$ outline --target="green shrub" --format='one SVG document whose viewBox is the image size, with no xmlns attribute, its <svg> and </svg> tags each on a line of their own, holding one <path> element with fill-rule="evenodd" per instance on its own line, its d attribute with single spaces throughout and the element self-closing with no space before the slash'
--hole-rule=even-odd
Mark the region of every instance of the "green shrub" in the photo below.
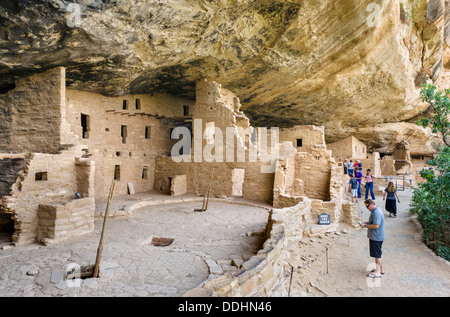
<svg viewBox="0 0 450 317">
<path fill-rule="evenodd" d="M 439 151 L 435 158 L 428 162 L 434 169 L 423 169 L 419 174 L 425 179 L 425 183 L 420 183 L 414 190 L 410 207 L 412 212 L 416 213 L 423 228 L 423 239 L 427 246 L 440 256 L 449 261 L 450 261 L 450 161 L 449 133 L 450 129 L 449 118 L 450 108 L 449 89 L 444 92 L 436 91 L 436 87 L 429 85 L 424 85 L 421 90 L 422 100 L 428 102 L 433 110 L 433 116 L 422 118 L 418 121 L 418 125 L 431 127 L 432 131 L 440 134 L 445 145 Z"/>
</svg>

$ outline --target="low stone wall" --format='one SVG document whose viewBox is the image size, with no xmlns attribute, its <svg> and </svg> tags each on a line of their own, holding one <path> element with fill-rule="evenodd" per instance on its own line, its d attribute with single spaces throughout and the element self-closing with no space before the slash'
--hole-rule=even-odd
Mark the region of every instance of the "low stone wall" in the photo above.
<svg viewBox="0 0 450 317">
<path fill-rule="evenodd" d="M 40 204 L 38 208 L 38 223 L 36 240 L 46 245 L 47 245 L 73 237 L 89 233 L 94 231 L 94 222 L 95 202 L 95 198 L 83 198 L 64 202 L 47 204 Z"/>
<path fill-rule="evenodd" d="M 303 231 L 305 223 L 304 218 L 311 210 L 311 205 L 309 199 L 305 202 L 301 202 L 294 206 L 280 209 L 272 209 L 268 221 L 266 231 L 266 239 L 261 250 L 247 261 L 243 263 L 241 271 L 236 275 L 229 273 L 223 275 L 185 293 L 183 297 L 200 297 L 204 296 L 223 297 L 257 297 L 280 296 L 288 296 L 288 279 L 290 268 L 286 267 L 285 260 L 289 257 L 288 246 L 299 242 L 303 236 Z"/>
</svg>

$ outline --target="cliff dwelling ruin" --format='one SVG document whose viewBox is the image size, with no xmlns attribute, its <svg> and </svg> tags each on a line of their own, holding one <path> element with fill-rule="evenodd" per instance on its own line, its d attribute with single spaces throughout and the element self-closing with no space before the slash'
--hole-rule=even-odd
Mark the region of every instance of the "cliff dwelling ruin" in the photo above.
<svg viewBox="0 0 450 317">
<path fill-rule="evenodd" d="M 95 219 L 104 216 L 105 198 L 114 179 L 116 202 L 112 211 L 113 219 L 130 217 L 142 207 L 163 204 L 179 203 L 197 198 L 198 203 L 206 200 L 228 202 L 231 209 L 239 208 L 244 214 L 248 204 L 261 205 L 266 224 L 258 229 L 260 238 L 253 256 L 249 256 L 244 267 L 248 269 L 262 261 L 271 261 L 265 264 L 278 277 L 284 275 L 282 261 L 283 249 L 305 237 L 336 231 L 340 222 L 355 225 L 359 215 L 355 204 L 350 202 L 347 195 L 348 175 L 343 174 L 343 159 L 361 160 L 365 168 L 371 168 L 376 176 L 406 174 L 409 186 L 416 182 L 414 168 L 422 166 L 412 159 L 407 141 L 398 144 L 390 155 L 385 155 L 381 160 L 378 152 L 369 153 L 366 145 L 352 136 L 327 145 L 323 127 L 309 125 L 267 130 L 251 127 L 248 118 L 240 111 L 239 97 L 212 81 L 200 80 L 196 83 L 196 98 L 194 102 L 165 93 L 106 97 L 101 94 L 66 88 L 64 67 L 59 67 L 17 81 L 14 89 L 0 96 L 3 123 L 0 171 L 2 177 L 1 208 L 3 237 L 10 235 L 10 240 L 17 246 L 36 243 L 48 246 L 93 233 Z M 273 290 L 279 278 L 265 280 L 263 290 L 257 287 L 244 291 L 247 280 L 242 279 L 232 291 L 237 294 L 267 294 Z M 152 237 L 148 245 L 155 245 L 156 241 L 171 241 L 164 246 L 172 245 L 173 237 Z M 331 224 L 324 226 L 318 225 L 318 216 L 329 213 Z"/>
<path fill-rule="evenodd" d="M 326 1 L 256 1 L 223 2 L 223 8 L 210 1 L 170 3 L 163 5 L 132 6 L 126 1 L 78 1 L 81 12 L 79 24 L 71 25 L 65 1 L 35 1 L 27 7 L 18 1 L 0 5 L 1 78 L 0 83 L 0 247 L 39 245 L 40 251 L 78 243 L 93 247 L 106 212 L 107 198 L 114 183 L 114 193 L 108 222 L 118 233 L 109 240 L 113 250 L 120 249 L 133 259 L 133 247 L 174 261 L 170 271 L 168 262 L 155 264 L 155 276 L 166 275 L 171 287 L 156 290 L 151 295 L 222 296 L 286 296 L 289 288 L 285 281 L 292 267 L 286 262 L 302 240 L 339 232 L 343 225 L 356 227 L 361 215 L 357 204 L 352 203 L 343 161 L 361 162 L 364 171 L 370 169 L 379 180 L 375 192 L 379 196 L 391 180 L 399 190 L 409 189 L 421 181 L 419 172 L 435 154 L 436 135 L 412 122 L 425 109 L 416 92 L 421 82 L 448 83 L 448 12 L 445 1 L 382 1 L 383 27 L 370 28 L 356 11 L 366 12 L 367 1 L 335 1 L 332 15 Z M 52 283 L 61 283 L 52 267 L 45 278 Z M 189 280 L 188 286 L 167 292 L 178 280 Z M 353 16 L 350 23 L 332 18 L 345 13 Z M 28 35 L 21 31 L 25 19 L 32 25 Z M 320 224 L 320 216 L 325 214 L 330 223 Z M 336 34 L 324 26 L 333 24 Z M 103 267 L 103 276 L 109 276 L 108 268 Z M 237 12 L 249 12 L 244 18 Z"/>
</svg>

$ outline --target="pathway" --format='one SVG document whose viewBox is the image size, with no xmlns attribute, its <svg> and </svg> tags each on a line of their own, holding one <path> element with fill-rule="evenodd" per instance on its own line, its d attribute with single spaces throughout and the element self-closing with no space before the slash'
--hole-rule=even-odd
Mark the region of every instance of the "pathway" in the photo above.
<svg viewBox="0 0 450 317">
<path fill-rule="evenodd" d="M 315 254 L 319 254 L 328 245 L 335 243 L 329 250 L 329 273 L 326 275 L 326 258 L 324 254 L 306 270 L 302 270 L 302 274 L 296 272 L 293 284 L 297 295 L 318 296 L 342 296 L 405 297 L 412 296 L 431 297 L 450 296 L 450 263 L 435 255 L 421 240 L 418 226 L 412 220 L 412 215 L 408 209 L 411 196 L 411 191 L 398 192 L 401 203 L 397 204 L 398 208 L 397 218 L 390 218 L 384 208 L 384 202 L 380 196 L 375 200 L 385 213 L 386 239 L 383 245 L 383 256 L 385 275 L 379 279 L 367 278 L 368 270 L 373 268 L 374 259 L 369 257 L 369 245 L 366 229 L 349 227 L 350 239 L 349 246 L 347 234 L 337 235 L 333 234 L 313 242 L 307 240 L 305 244 L 300 246 L 301 256 L 314 258 Z M 363 215 L 363 221 L 367 221 L 370 213 L 363 204 L 364 199 L 359 199 L 359 208 Z"/>
</svg>

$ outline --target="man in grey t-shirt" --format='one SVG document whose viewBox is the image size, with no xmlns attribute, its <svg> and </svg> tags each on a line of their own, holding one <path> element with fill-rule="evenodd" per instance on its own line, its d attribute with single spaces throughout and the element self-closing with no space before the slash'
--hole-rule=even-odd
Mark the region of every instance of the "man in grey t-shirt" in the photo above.
<svg viewBox="0 0 450 317">
<path fill-rule="evenodd" d="M 374 201 L 370 199 L 366 199 L 364 203 L 367 209 L 371 211 L 369 221 L 359 225 L 363 228 L 368 228 L 367 237 L 368 235 L 370 246 L 370 256 L 375 258 L 376 269 L 371 273 L 370 272 L 369 277 L 381 277 L 384 273 L 382 265 L 382 245 L 385 238 L 384 215 L 380 208 L 376 205 Z"/>
</svg>

